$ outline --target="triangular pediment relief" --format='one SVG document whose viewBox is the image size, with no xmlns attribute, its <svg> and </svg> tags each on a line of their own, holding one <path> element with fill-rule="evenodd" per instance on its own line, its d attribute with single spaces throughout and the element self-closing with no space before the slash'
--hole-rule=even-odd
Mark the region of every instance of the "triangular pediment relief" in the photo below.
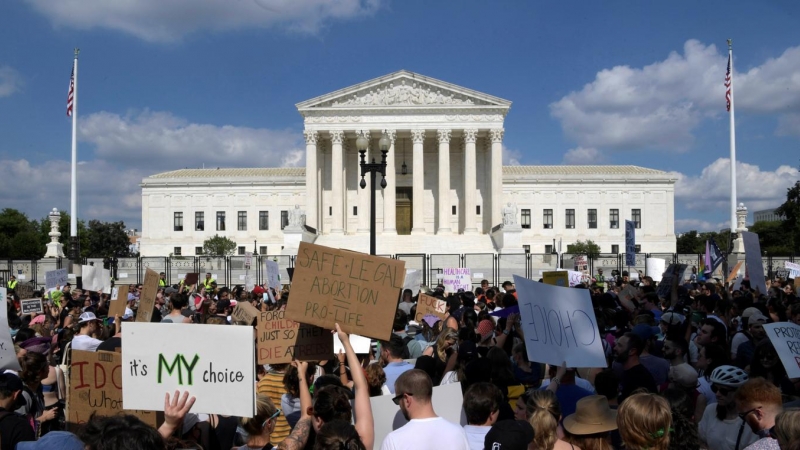
<svg viewBox="0 0 800 450">
<path fill-rule="evenodd" d="M 343 89 L 297 104 L 299 111 L 322 108 L 349 108 L 361 109 L 393 107 L 422 107 L 429 106 L 466 107 L 475 106 L 509 108 L 511 102 L 500 98 L 406 71 L 401 71 Z"/>
</svg>

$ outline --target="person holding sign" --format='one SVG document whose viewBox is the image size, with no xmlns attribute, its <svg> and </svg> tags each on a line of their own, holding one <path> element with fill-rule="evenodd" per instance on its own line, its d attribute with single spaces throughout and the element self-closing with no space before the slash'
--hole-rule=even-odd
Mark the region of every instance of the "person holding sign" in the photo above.
<svg viewBox="0 0 800 450">
<path fill-rule="evenodd" d="M 79 324 L 80 329 L 78 335 L 73 338 L 72 343 L 72 349 L 75 350 L 96 351 L 97 347 L 103 342 L 93 337 L 93 335 L 97 332 L 99 325 L 99 319 L 91 312 L 85 312 L 80 315 Z"/>
</svg>

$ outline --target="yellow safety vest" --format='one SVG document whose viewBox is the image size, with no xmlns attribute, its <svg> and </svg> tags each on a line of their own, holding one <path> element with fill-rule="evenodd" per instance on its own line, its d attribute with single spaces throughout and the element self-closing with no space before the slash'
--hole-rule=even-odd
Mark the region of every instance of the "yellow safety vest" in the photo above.
<svg viewBox="0 0 800 450">
<path fill-rule="evenodd" d="M 15 288 L 18 283 L 18 281 L 16 280 L 10 280 L 9 282 L 8 280 L 7 287 L 9 289 L 15 289 Z"/>
<path fill-rule="evenodd" d="M 166 280 L 162 279 L 159 279 L 159 286 L 162 287 L 166 287 L 167 285 Z"/>
<path fill-rule="evenodd" d="M 212 287 L 212 283 L 214 283 L 217 281 L 213 279 L 209 279 L 211 280 L 205 280 L 204 279 L 203 284 L 206 290 L 210 290 Z"/>
</svg>

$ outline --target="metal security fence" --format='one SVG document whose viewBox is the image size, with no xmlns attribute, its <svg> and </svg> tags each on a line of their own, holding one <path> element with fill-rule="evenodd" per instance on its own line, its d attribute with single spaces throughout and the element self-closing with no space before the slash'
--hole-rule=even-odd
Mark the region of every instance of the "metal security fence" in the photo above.
<svg viewBox="0 0 800 450">
<path fill-rule="evenodd" d="M 165 273 L 168 284 L 176 284 L 188 273 L 199 273 L 202 280 L 207 272 L 222 286 L 244 285 L 248 273 L 258 285 L 266 280 L 265 260 L 275 261 L 279 266 L 282 280 L 288 283 L 289 278 L 287 269 L 295 266 L 296 255 L 254 255 L 249 270 L 245 266 L 245 256 L 189 256 L 122 258 L 86 258 L 79 263 L 101 266 L 110 270 L 113 277 L 121 284 L 133 284 L 142 282 L 147 269 Z M 404 261 L 407 268 L 422 271 L 424 284 L 431 286 L 439 283 L 444 269 L 449 268 L 470 268 L 473 275 L 473 284 L 477 287 L 482 279 L 488 280 L 491 285 L 497 285 L 518 275 L 533 279 L 541 278 L 542 272 L 572 266 L 575 255 L 567 254 L 503 253 L 498 254 L 481 253 L 477 254 L 409 254 L 381 255 Z M 0 257 L 0 285 L 4 286 L 11 275 L 15 275 L 20 282 L 31 282 L 38 288 L 44 287 L 46 271 L 70 267 L 70 261 L 65 258 L 51 258 L 35 260 L 14 260 Z M 651 254 L 637 254 L 635 266 L 625 266 L 625 254 L 601 254 L 587 260 L 589 271 L 595 275 L 600 267 L 607 276 L 614 270 L 637 270 L 645 273 L 645 259 L 652 257 L 664 259 L 666 264 L 679 263 L 699 268 L 703 254 L 683 254 L 655 253 Z M 790 255 L 768 255 L 762 257 L 765 276 L 769 276 L 784 268 L 784 262 L 800 262 L 800 256 Z"/>
</svg>

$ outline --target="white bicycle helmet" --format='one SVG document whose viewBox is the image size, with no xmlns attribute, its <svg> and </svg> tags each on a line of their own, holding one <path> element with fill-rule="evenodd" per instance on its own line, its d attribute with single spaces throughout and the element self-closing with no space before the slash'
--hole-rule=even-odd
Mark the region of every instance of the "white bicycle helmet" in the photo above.
<svg viewBox="0 0 800 450">
<path fill-rule="evenodd" d="M 723 365 L 714 369 L 709 379 L 710 382 L 716 384 L 733 387 L 739 387 L 748 381 L 748 375 L 741 369 L 735 366 L 727 365 Z"/>
</svg>

